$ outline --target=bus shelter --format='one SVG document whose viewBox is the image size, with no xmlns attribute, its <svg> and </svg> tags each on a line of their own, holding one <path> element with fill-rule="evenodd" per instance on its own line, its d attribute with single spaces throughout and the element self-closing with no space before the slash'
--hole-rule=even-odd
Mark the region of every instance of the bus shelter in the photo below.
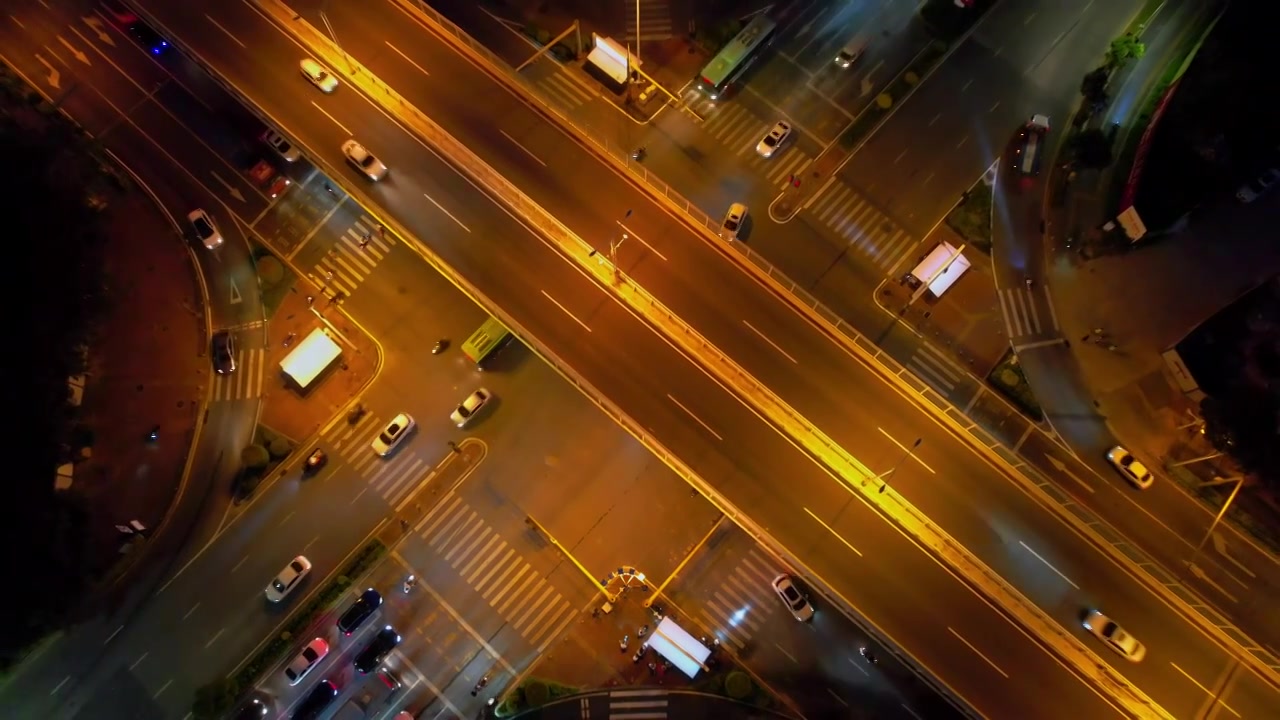
<svg viewBox="0 0 1280 720">
<path fill-rule="evenodd" d="M 341 348 L 323 328 L 317 327 L 280 362 L 281 371 L 294 381 L 301 389 L 306 390 L 316 378 L 341 355 Z"/>
<path fill-rule="evenodd" d="M 700 669 L 705 669 L 705 662 L 711 653 L 709 649 L 671 619 L 665 617 L 655 630 L 648 635 L 647 644 L 683 672 L 690 678 L 694 678 Z"/>
</svg>

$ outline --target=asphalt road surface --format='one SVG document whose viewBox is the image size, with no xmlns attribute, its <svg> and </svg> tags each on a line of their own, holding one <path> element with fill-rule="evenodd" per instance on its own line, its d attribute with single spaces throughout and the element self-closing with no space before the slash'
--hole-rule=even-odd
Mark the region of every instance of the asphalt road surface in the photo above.
<svg viewBox="0 0 1280 720">
<path fill-rule="evenodd" d="M 871 518 L 843 517 L 834 525 L 852 545 L 877 548 L 869 574 L 878 581 L 874 589 L 847 577 L 849 559 L 798 506 L 797 496 L 828 509 L 849 496 L 790 446 L 672 353 L 507 217 L 494 211 L 488 198 L 451 178 L 452 171 L 347 89 L 326 99 L 295 77 L 297 50 L 248 9 L 211 9 L 228 33 L 253 40 L 253 59 L 234 49 L 237 43 L 211 42 L 174 13 L 152 7 L 161 20 L 292 134 L 314 148 L 335 147 L 350 131 L 393 164 L 391 180 L 370 190 L 401 221 L 531 330 L 688 460 L 712 483 L 793 549 L 798 548 L 819 574 L 982 710 L 999 713 L 1039 708 L 1036 697 L 1015 690 L 993 699 L 988 692 L 992 668 L 1019 667 L 1087 706 L 1102 700 L 1064 677 L 1064 671 L 931 562 Z M 873 406 L 895 440 L 924 437 L 919 463 L 981 484 L 978 493 L 956 486 L 952 498 L 962 507 L 979 497 L 989 506 L 1002 481 L 961 446 L 900 404 L 904 401 L 869 376 L 859 382 L 857 367 L 791 313 L 744 279 L 701 241 L 675 242 L 686 232 L 554 131 L 544 127 L 521 105 L 494 89 L 483 119 L 466 99 L 488 84 L 484 77 L 440 47 L 419 36 L 413 64 L 391 51 L 377 51 L 366 63 L 423 107 L 433 108 L 434 117 L 586 238 L 608 238 L 629 206 L 636 206 L 633 237 L 645 238 L 657 251 L 621 260 L 630 273 L 824 428 L 845 427 L 832 435 L 871 465 L 889 466 L 897 452 L 861 409 Z M 972 517 L 946 520 L 949 530 L 1000 570 L 1019 562 L 1034 570 L 1005 574 L 1029 592 L 1034 581 L 1058 602 L 1047 607 L 1068 626 L 1083 607 L 1099 599 L 1152 645 L 1152 657 L 1177 658 L 1178 667 L 1149 662 L 1124 670 L 1168 708 L 1198 706 L 1205 698 L 1182 674 L 1211 677 L 1226 664 L 1223 653 L 1054 522 L 1028 522 L 1040 514 L 1020 492 L 1005 492 L 1000 501 L 1019 505 L 1020 512 L 989 521 Z M 1009 547 L 1010 528 L 1060 537 L 1042 542 L 1062 554 L 1079 553 L 1071 567 L 1056 557 L 1059 571 L 1086 570 L 1095 580 L 1079 595 L 1063 589 L 1061 576 L 1015 553 L 993 556 L 992 549 Z M 931 623 L 946 622 L 937 609 L 944 592 L 956 624 L 981 625 L 993 665 L 957 667 L 973 653 L 964 643 L 937 644 L 936 638 L 957 636 Z M 939 520 L 949 508 L 926 506 L 938 483 L 917 494 L 905 470 L 893 485 Z M 796 359 L 778 348 L 804 349 L 804 362 L 815 366 L 802 382 L 792 375 Z M 707 456 L 711 438 L 735 448 L 729 465 Z M 884 580 L 900 573 L 909 561 L 920 565 L 908 587 Z M 838 408 L 821 397 L 837 376 L 845 393 Z M 340 18 L 345 34 L 360 39 L 358 18 Z M 787 396 L 798 383 L 808 403 Z M 923 577 L 938 584 L 922 594 Z M 1076 713 L 1065 701 L 1055 709 Z M 1000 712 L 982 703 L 1001 703 Z"/>
</svg>

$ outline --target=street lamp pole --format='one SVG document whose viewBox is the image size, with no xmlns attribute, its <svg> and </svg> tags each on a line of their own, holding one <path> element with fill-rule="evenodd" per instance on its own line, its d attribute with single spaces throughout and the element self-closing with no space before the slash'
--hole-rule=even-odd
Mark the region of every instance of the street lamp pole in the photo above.
<svg viewBox="0 0 1280 720">
<path fill-rule="evenodd" d="M 917 438 L 909 448 L 905 448 L 903 454 L 893 466 L 887 471 L 875 476 L 875 480 L 882 483 L 879 492 L 883 493 L 887 487 L 886 478 L 897 470 L 903 462 L 913 455 L 914 451 L 922 444 L 923 438 Z M 867 485 L 867 480 L 864 478 L 863 485 Z"/>
</svg>

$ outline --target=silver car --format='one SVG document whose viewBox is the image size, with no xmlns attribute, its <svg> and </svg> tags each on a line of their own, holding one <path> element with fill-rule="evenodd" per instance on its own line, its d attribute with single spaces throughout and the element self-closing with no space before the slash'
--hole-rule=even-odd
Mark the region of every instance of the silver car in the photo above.
<svg viewBox="0 0 1280 720">
<path fill-rule="evenodd" d="M 379 457 L 385 457 L 393 451 L 416 426 L 415 420 L 406 413 L 400 413 L 392 419 L 374 439 L 371 444 L 372 449 Z"/>
<path fill-rule="evenodd" d="M 801 593 L 790 576 L 783 573 L 773 580 L 772 587 L 797 621 L 806 622 L 812 619 L 814 615 L 814 610 L 806 596 Z"/>
<path fill-rule="evenodd" d="M 779 121 L 775 125 L 757 145 L 757 151 L 760 156 L 764 158 L 771 158 L 775 153 L 789 137 L 792 131 L 791 125 L 785 121 Z"/>
<path fill-rule="evenodd" d="M 304 58 L 300 63 L 300 70 L 305 78 L 324 93 L 332 93 L 338 86 L 338 80 L 329 70 L 311 58 Z"/>
<path fill-rule="evenodd" d="M 471 394 L 452 412 L 450 417 L 457 427 L 462 428 L 471 422 L 481 411 L 493 396 L 487 389 L 481 388 Z"/>
<path fill-rule="evenodd" d="M 342 144 L 341 149 L 348 161 L 370 180 L 375 182 L 384 179 L 388 173 L 388 168 L 365 148 L 352 138 Z"/>
<path fill-rule="evenodd" d="M 284 672 L 290 686 L 296 686 L 329 654 L 330 646 L 323 638 L 315 638 L 300 652 L 286 668 Z"/>
</svg>

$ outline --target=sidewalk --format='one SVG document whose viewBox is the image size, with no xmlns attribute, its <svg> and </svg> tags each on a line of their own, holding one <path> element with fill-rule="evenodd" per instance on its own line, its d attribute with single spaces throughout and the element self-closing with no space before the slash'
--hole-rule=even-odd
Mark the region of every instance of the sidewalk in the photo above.
<svg viewBox="0 0 1280 720">
<path fill-rule="evenodd" d="M 380 351 L 374 339 L 341 310 L 341 297 L 334 299 L 331 293 L 299 277 L 267 323 L 265 371 L 268 375 L 263 384 L 263 408 L 260 419 L 261 424 L 297 443 L 314 435 L 325 422 L 344 409 L 376 376 L 381 364 Z M 316 328 L 325 328 L 342 349 L 342 354 L 333 365 L 320 374 L 305 391 L 301 391 L 280 371 L 280 362 Z"/>
<path fill-rule="evenodd" d="M 115 527 L 136 520 L 151 530 L 158 528 L 181 492 L 183 474 L 210 374 L 204 305 L 189 250 L 169 222 L 141 191 L 116 195 L 106 214 L 110 242 L 105 249 L 108 307 L 90 347 L 80 420 L 92 434 L 89 458 L 75 466 L 73 487 L 91 509 L 86 544 L 92 573 L 101 574 L 113 564 L 126 537 Z M 153 426 L 159 426 L 158 440 L 149 443 L 147 436 Z"/>
<path fill-rule="evenodd" d="M 1121 438 L 1142 456 L 1164 457 L 1188 436 L 1176 430 L 1195 408 L 1167 372 L 1161 355 L 1204 318 L 1205 292 L 1187 293 L 1185 285 L 1169 282 L 1183 267 L 1196 264 L 1197 244 L 1173 238 L 1146 240 L 1133 247 L 1122 237 L 1104 237 L 1100 226 L 1105 223 L 1112 184 L 1126 182 L 1129 167 L 1081 171 L 1068 178 L 1057 164 L 1049 180 L 1052 202 L 1047 206 L 1048 231 L 1045 239 L 1051 295 L 1064 337 L 1071 343 L 1069 353 L 1084 380 L 1080 392 L 1091 398 L 1114 435 Z M 1115 120 L 1134 120 L 1119 115 L 1127 110 L 1134 116 L 1180 49 L 1199 38 L 1199 24 L 1179 22 L 1174 12 L 1146 34 L 1147 42 L 1160 48 L 1118 72 L 1112 90 L 1117 99 L 1106 112 L 1091 119 L 1087 127 L 1106 128 Z M 1143 133 L 1142 127 L 1122 127 L 1117 143 L 1130 133 Z M 1104 341 L 1096 342 L 1094 330 L 1103 330 Z M 1120 251 L 1101 254 L 1108 244 Z M 1145 277 L 1145 283 L 1133 284 L 1132 277 Z"/>
</svg>

